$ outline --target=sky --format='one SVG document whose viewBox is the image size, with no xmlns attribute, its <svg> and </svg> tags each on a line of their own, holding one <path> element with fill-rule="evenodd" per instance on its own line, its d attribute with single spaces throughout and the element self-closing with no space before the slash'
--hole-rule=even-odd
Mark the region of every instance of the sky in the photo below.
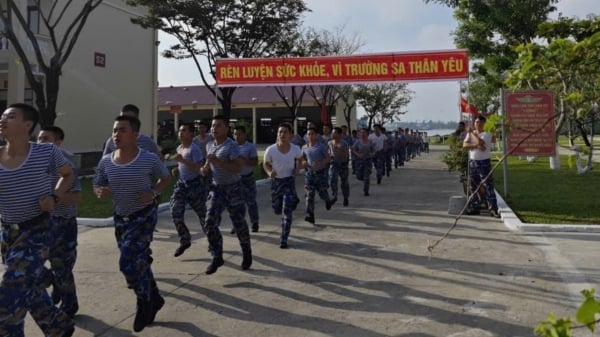
<svg viewBox="0 0 600 337">
<path fill-rule="evenodd" d="M 308 7 L 312 10 L 303 17 L 303 26 L 334 31 L 341 26 L 347 36 L 358 35 L 365 43 L 358 53 L 370 53 L 424 51 L 455 49 L 451 32 L 457 27 L 451 9 L 434 3 L 426 4 L 421 0 L 304 0 Z M 459 83 L 455 81 L 444 81 L 440 82 L 410 82 L 408 88 L 414 92 L 413 98 L 407 107 L 408 112 L 401 117 L 401 121 L 457 121 L 459 117 L 458 97 Z M 189 60 L 169 60 L 160 56 L 158 66 L 159 86 L 202 85 L 201 79 L 194 64 Z M 600 14 L 600 0 L 562 0 L 556 5 L 563 16 L 577 16 L 584 19 L 588 13 Z M 159 37 L 162 49 L 169 45 L 170 37 L 160 33 Z"/>
</svg>

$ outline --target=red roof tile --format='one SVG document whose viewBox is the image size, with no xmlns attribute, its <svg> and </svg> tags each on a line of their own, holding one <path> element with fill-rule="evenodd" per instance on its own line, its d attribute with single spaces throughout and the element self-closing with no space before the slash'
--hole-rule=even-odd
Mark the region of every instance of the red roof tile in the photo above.
<svg viewBox="0 0 600 337">
<path fill-rule="evenodd" d="M 158 105 L 189 105 L 193 104 L 204 105 L 211 105 L 218 102 L 211 92 L 204 86 L 171 86 L 167 87 L 158 87 Z M 269 87 L 262 86 L 258 87 L 240 87 L 235 90 L 232 99 L 232 104 L 259 103 L 278 103 L 282 102 L 274 87 Z M 306 92 L 303 97 L 303 102 L 310 103 L 314 103 L 314 99 Z M 291 87 L 282 87 L 289 97 L 291 97 Z M 300 88 L 296 88 L 296 92 L 300 93 Z"/>
</svg>

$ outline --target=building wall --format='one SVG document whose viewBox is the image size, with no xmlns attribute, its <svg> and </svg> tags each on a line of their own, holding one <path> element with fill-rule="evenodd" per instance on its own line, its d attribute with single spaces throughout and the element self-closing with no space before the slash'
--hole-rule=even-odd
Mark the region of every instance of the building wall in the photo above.
<svg viewBox="0 0 600 337">
<path fill-rule="evenodd" d="M 63 67 L 62 72 L 55 124 L 65 130 L 66 136 L 63 147 L 72 152 L 83 152 L 100 151 L 104 143 L 111 133 L 114 118 L 124 104 L 131 103 L 141 108 L 142 133 L 152 134 L 156 128 L 156 115 L 157 51 L 156 47 L 157 33 L 153 30 L 146 30 L 130 22 L 131 17 L 143 13 L 144 9 L 126 6 L 122 0 L 106 0 L 91 13 L 68 60 Z M 23 72 L 22 66 L 13 60 L 14 53 L 0 53 L 0 63 L 7 63 L 9 68 L 8 74 Z M 27 82 L 19 84 L 19 76 L 5 75 L 9 87 L 23 89 L 29 87 Z M 95 53 L 104 54 L 105 67 L 100 67 L 95 65 Z M 66 12 L 65 22 L 73 22 L 68 17 L 77 13 L 75 9 Z M 8 105 L 19 98 L 13 95 L 9 97 Z M 80 7 L 80 2 L 76 1 L 73 6 Z M 25 5 L 28 0 L 21 0 Z"/>
<path fill-rule="evenodd" d="M 158 38 L 154 30 L 146 30 L 130 22 L 134 10 L 139 13 L 142 9 L 127 7 L 120 0 L 105 1 L 90 16 L 84 28 L 69 60 L 63 70 L 60 93 L 57 110 L 58 116 L 55 123 L 66 130 L 65 147 L 73 152 L 84 152 L 101 150 L 104 143 L 111 133 L 113 121 L 123 105 L 129 103 L 137 105 L 141 109 L 142 132 L 149 135 L 154 132 L 156 121 L 154 113 L 157 76 L 156 60 L 157 52 L 155 42 Z M 105 67 L 94 66 L 95 53 L 105 54 Z"/>
</svg>

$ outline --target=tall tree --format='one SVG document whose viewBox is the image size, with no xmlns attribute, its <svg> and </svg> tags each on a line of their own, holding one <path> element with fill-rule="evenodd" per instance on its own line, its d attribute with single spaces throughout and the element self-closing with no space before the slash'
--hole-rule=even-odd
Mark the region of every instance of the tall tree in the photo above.
<svg viewBox="0 0 600 337">
<path fill-rule="evenodd" d="M 313 37 L 310 52 L 312 56 L 321 56 L 350 55 L 356 53 L 365 43 L 363 39 L 358 35 L 347 36 L 344 32 L 346 26 L 342 25 L 337 27 L 333 31 L 323 30 L 313 30 L 309 32 Z M 336 85 L 320 85 L 308 87 L 308 93 L 314 100 L 316 104 L 326 106 L 328 123 L 331 125 L 331 117 L 338 102 L 341 98 L 340 93 L 351 93 L 347 90 L 338 90 Z M 351 104 L 351 97 L 348 96 L 344 99 Z"/>
<path fill-rule="evenodd" d="M 215 87 L 208 79 L 215 79 L 216 63 L 217 58 L 244 58 L 269 57 L 284 54 L 290 46 L 288 38 L 296 33 L 302 14 L 308 10 L 303 0 L 198 0 L 194 1 L 184 0 L 126 0 L 129 5 L 147 6 L 149 13 L 146 17 L 133 18 L 132 22 L 146 28 L 150 27 L 159 29 L 175 37 L 179 42 L 163 52 L 163 56 L 177 59 L 192 58 L 204 84 L 220 102 L 224 114 L 230 116 L 232 98 L 236 87 Z M 209 69 L 205 70 L 201 65 L 201 59 L 208 61 Z"/>
<path fill-rule="evenodd" d="M 357 102 L 364 108 L 368 119 L 368 123 L 367 127 L 370 129 L 374 122 L 379 124 L 383 124 L 387 122 L 391 122 L 395 120 L 399 120 L 400 115 L 405 114 L 407 110 L 403 110 L 411 100 L 413 92 L 407 88 L 407 83 L 387 83 L 383 84 L 359 85 L 355 93 Z"/>
<path fill-rule="evenodd" d="M 517 58 L 517 54 L 513 47 L 531 42 L 536 36 L 536 29 L 540 23 L 547 21 L 548 14 L 557 9 L 553 6 L 559 0 L 538 0 L 534 1 L 512 0 L 489 0 L 483 1 L 461 0 L 422 0 L 427 3 L 435 3 L 445 5 L 454 9 L 454 16 L 459 24 L 454 34 L 456 47 L 468 49 L 471 58 L 480 60 L 474 64 L 471 78 L 475 81 L 482 81 L 477 89 L 470 93 L 470 100 L 478 102 L 477 106 L 481 108 L 499 105 L 498 93 L 503 84 L 504 77 Z"/>
<path fill-rule="evenodd" d="M 556 121 L 556 131 L 560 130 L 564 121 L 569 122 L 569 134 L 572 130 L 571 124 L 575 127 L 589 149 L 588 164 L 591 168 L 591 160 L 593 151 L 592 140 L 589 136 L 593 137 L 594 123 L 599 119 L 600 88 L 600 17 L 592 17 L 586 20 L 579 20 L 559 17 L 558 21 L 545 23 L 539 26 L 540 39 L 546 39 L 545 43 L 529 43 L 520 45 L 516 50 L 519 54 L 516 64 L 507 81 L 508 85 L 514 89 L 544 89 L 551 90 L 557 98 L 559 116 Z"/>
<path fill-rule="evenodd" d="M 56 112 L 62 69 L 68 59 L 91 12 L 101 4 L 103 0 L 67 1 L 54 0 L 50 1 L 35 0 L 35 5 L 39 13 L 40 31 L 50 38 L 49 48 L 42 49 L 37 37 L 38 31 L 33 31 L 27 19 L 27 13 L 23 13 L 19 5 L 13 0 L 0 1 L 0 20 L 2 24 L 2 33 L 7 39 L 15 50 L 25 71 L 25 75 L 35 95 L 35 102 L 40 112 L 40 122 L 41 126 L 53 125 L 57 116 Z M 42 72 L 44 76 L 36 76 L 33 65 L 37 65 L 37 70 Z M 20 32 L 24 32 L 26 39 L 19 39 Z M 31 46 L 34 53 L 25 51 Z M 73 16 L 65 14 L 73 12 L 77 13 Z"/>
<path fill-rule="evenodd" d="M 343 115 L 347 126 L 350 129 L 352 117 L 352 112 L 356 105 L 355 93 L 356 91 L 356 86 L 352 85 L 343 85 L 336 87 L 336 90 L 340 100 L 344 103 L 343 111 Z"/>
</svg>

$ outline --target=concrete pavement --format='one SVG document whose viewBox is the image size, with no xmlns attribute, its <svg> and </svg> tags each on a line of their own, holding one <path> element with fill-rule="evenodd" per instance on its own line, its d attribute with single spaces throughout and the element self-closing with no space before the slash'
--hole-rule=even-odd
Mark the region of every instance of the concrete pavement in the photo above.
<svg viewBox="0 0 600 337">
<path fill-rule="evenodd" d="M 600 270 L 597 263 L 599 233 L 527 233 L 509 230 L 501 220 L 485 216 L 464 217 L 457 227 L 429 256 L 426 246 L 444 234 L 455 220 L 447 213 L 449 196 L 462 194 L 457 175 L 448 173 L 440 158 L 443 149 L 434 147 L 433 151 L 396 170 L 380 185 L 372 184 L 370 197 L 362 196 L 360 184 L 352 177 L 350 205 L 344 208 L 340 202 L 327 212 L 322 201 L 316 201 L 316 226 L 303 221 L 302 203 L 296 212 L 288 250 L 279 249 L 279 220 L 271 211 L 268 185 L 259 186 L 260 233 L 252 233 L 254 263 L 249 271 L 240 270 L 241 254 L 236 238 L 229 234 L 230 224 L 225 215 L 222 227 L 226 263 L 215 275 L 205 275 L 204 270 L 210 260 L 206 241 L 192 212 L 187 212 L 188 223 L 195 232 L 193 246 L 180 259 L 171 256 L 179 243 L 168 212 L 161 212 L 153 246 L 154 258 L 153 270 L 166 303 L 153 324 L 139 333 L 132 333 L 135 299 L 118 269 L 118 254 L 112 228 L 80 227 L 78 260 L 75 270 L 80 305 L 75 336 L 123 337 L 128 336 L 412 336 L 532 336 L 534 326 L 551 311 L 559 316 L 574 315 L 575 306 L 580 302 L 579 290 L 589 287 L 599 288 Z M 43 336 L 28 317 L 25 336 Z M 298 193 L 302 197 L 302 178 L 297 178 Z"/>
</svg>

